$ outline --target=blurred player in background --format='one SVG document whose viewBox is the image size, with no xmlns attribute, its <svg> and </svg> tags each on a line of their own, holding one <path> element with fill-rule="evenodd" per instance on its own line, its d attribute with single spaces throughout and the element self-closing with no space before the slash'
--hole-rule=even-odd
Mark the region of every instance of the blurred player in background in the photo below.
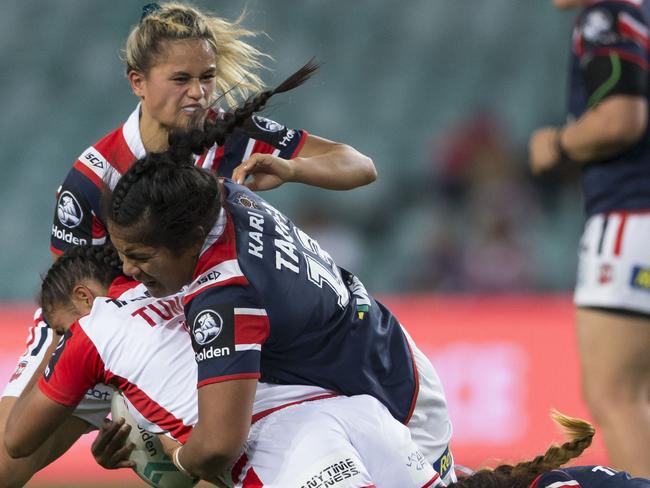
<svg viewBox="0 0 650 488">
<path fill-rule="evenodd" d="M 483 469 L 451 485 L 458 488 L 578 488 L 650 488 L 650 480 L 643 478 L 631 478 L 628 473 L 601 466 L 577 466 L 561 468 L 566 463 L 582 454 L 591 444 L 595 431 L 589 423 L 579 419 L 571 418 L 555 412 L 552 416 L 554 421 L 561 426 L 570 439 L 561 446 L 551 446 L 544 455 L 538 456 L 532 460 L 519 463 L 513 466 L 505 464 L 493 469 Z"/>
<path fill-rule="evenodd" d="M 556 7 L 564 8 L 582 7 L 573 30 L 569 92 L 569 115 L 567 123 L 560 127 L 544 127 L 533 133 L 529 143 L 531 168 L 536 175 L 561 165 L 573 165 L 582 167 L 582 182 L 587 220 L 581 242 L 575 299 L 584 396 L 597 423 L 602 430 L 612 465 L 638 476 L 650 477 L 650 249 L 650 137 L 648 125 L 648 68 L 650 41 L 648 26 L 650 6 L 646 0 L 613 1 L 555 0 Z"/>
<path fill-rule="evenodd" d="M 121 275 L 119 258 L 112 246 L 83 246 L 69 250 L 53 265 L 42 282 L 41 304 L 50 326 L 65 334 L 38 385 L 16 403 L 11 415 L 5 438 L 11 454 L 24 455 L 34 451 L 72 411 L 88 390 L 100 381 L 122 390 L 139 427 L 151 432 L 164 434 L 184 444 L 198 420 L 197 365 L 184 318 L 181 295 L 159 298 L 150 297 L 144 286 Z M 425 487 L 440 484 L 440 478 L 411 439 L 408 428 L 396 421 L 379 401 L 368 395 L 346 397 L 316 386 L 258 384 L 244 450 L 225 479 L 235 485 L 245 487 L 264 486 L 280 488 L 316 484 L 352 487 Z"/>
<path fill-rule="evenodd" d="M 204 114 L 214 118 L 220 102 L 226 108 L 263 85 L 257 72 L 265 55 L 243 40 L 256 34 L 240 25 L 240 20 L 233 22 L 203 13 L 187 4 L 167 3 L 145 5 L 141 20 L 131 31 L 124 50 L 127 79 L 140 102 L 123 125 L 91 146 L 77 159 L 57 194 L 58 199 L 52 229 L 51 250 L 57 256 L 72 245 L 104 243 L 106 239 L 106 229 L 99 205 L 100 193 L 106 182 L 112 186 L 137 158 L 143 157 L 147 151 L 165 150 L 169 130 L 184 127 Z M 350 189 L 373 181 L 376 176 L 372 161 L 348 145 L 328 141 L 301 130 L 290 129 L 262 117 L 251 117 L 225 144 L 209 148 L 194 161 L 199 166 L 240 181 L 251 175 L 248 185 L 255 190 L 271 189 L 288 181 L 296 181 L 332 189 Z M 35 372 L 42 368 L 59 341 L 37 312 L 30 334 L 27 351 L 21 357 L 0 402 L 0 435 L 4 428 L 8 412 L 22 391 L 32 386 Z M 91 425 L 102 425 L 103 413 L 110 404 L 111 389 L 97 385 L 80 404 L 76 413 L 59 431 L 62 443 L 70 445 Z M 18 463 L 9 459 L 0 444 L 0 479 L 8 486 L 22 486 L 38 468 L 58 457 L 62 451 L 50 451 L 46 446 L 32 458 Z"/>
<path fill-rule="evenodd" d="M 225 464 L 238 452 L 248 425 L 248 415 L 258 378 L 267 383 L 316 385 L 348 395 L 369 394 L 380 400 L 396 419 L 409 426 L 413 439 L 444 478 L 453 476 L 453 460 L 448 445 L 452 430 L 442 386 L 430 360 L 419 351 L 395 316 L 368 293 L 359 279 L 339 267 L 319 244 L 291 222 L 288 218 L 249 189 L 194 166 L 187 137 L 179 135 L 166 153 L 150 154 L 136 162 L 106 197 L 105 208 L 111 240 L 122 257 L 124 273 L 144 283 L 153 297 L 175 294 L 188 284 L 183 300 L 199 368 L 199 417 L 207 420 L 195 429 L 178 456 L 181 465 L 202 478 L 220 463 Z M 202 144 L 209 147 L 213 143 L 209 129 Z M 192 133 L 196 151 L 202 149 Z"/>
</svg>

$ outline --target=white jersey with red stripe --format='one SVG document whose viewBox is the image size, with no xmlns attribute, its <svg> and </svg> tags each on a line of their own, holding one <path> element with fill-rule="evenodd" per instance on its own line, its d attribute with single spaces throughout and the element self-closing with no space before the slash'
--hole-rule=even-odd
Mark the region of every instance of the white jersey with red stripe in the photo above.
<svg viewBox="0 0 650 488">
<path fill-rule="evenodd" d="M 25 352 L 19 359 L 16 367 L 3 392 L 1 397 L 19 397 L 28 385 L 36 372 L 45 359 L 48 350 L 53 340 L 60 340 L 56 334 L 42 318 L 40 307 L 34 314 L 33 324 L 29 329 Z M 113 389 L 107 385 L 97 384 L 88 389 L 73 413 L 74 416 L 80 418 L 95 427 L 99 428 L 110 411 Z"/>
<path fill-rule="evenodd" d="M 343 397 L 319 387 L 300 385 L 271 385 L 259 383 L 255 398 L 251 430 L 240 457 L 228 476 L 234 487 L 331 486 L 335 481 L 340 487 L 358 488 L 376 486 L 428 487 L 441 484 L 440 477 L 412 439 L 407 428 L 395 420 L 380 402 L 369 396 Z M 101 381 L 123 390 L 128 408 L 142 429 L 155 433 L 166 433 L 184 443 L 198 419 L 197 367 L 182 309 L 181 294 L 165 298 L 152 298 L 141 284 L 117 296 L 96 299 L 90 314 L 76 322 L 64 336 L 38 385 L 42 392 L 57 403 L 75 406 L 90 384 Z"/>
<path fill-rule="evenodd" d="M 144 157 L 146 153 L 139 129 L 140 106 L 138 105 L 125 123 L 85 150 L 77 159 L 57 193 L 57 205 L 51 232 L 51 250 L 58 255 L 74 245 L 101 244 L 106 241 L 106 229 L 100 206 L 101 193 L 106 184 L 112 189 L 119 179 L 137 159 Z M 287 128 L 278 123 L 260 116 L 253 116 L 229 136 L 223 146 L 214 145 L 202 155 L 194 157 L 196 165 L 213 171 L 222 176 L 230 177 L 235 167 L 255 153 L 266 153 L 289 159 L 296 157 L 307 137 L 307 131 Z"/>
<path fill-rule="evenodd" d="M 181 294 L 165 298 L 151 298 L 143 285 L 139 285 L 114 298 L 99 298 L 95 300 L 91 313 L 77 321 L 65 334 L 39 382 L 39 387 L 49 398 L 63 405 L 74 406 L 82 399 L 86 391 L 98 383 L 105 383 L 123 391 L 126 400 L 137 410 L 134 414 L 144 428 L 153 432 L 169 432 L 175 439 L 184 442 L 197 419 L 197 367 L 183 313 Z M 283 389 L 281 395 L 274 387 L 259 385 L 254 406 L 254 416 L 258 418 L 285 404 L 333 395 L 333 393 L 319 387 L 297 386 Z"/>
</svg>

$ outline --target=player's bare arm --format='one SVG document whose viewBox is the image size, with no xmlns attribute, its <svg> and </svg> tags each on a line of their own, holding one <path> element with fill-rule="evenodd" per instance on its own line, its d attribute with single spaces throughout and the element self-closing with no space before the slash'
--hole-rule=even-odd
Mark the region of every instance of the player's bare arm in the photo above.
<svg viewBox="0 0 650 488">
<path fill-rule="evenodd" d="M 304 144 L 295 158 L 291 159 L 285 159 L 269 154 L 255 153 L 233 171 L 232 180 L 242 184 L 247 177 L 252 176 L 246 183 L 248 187 L 256 191 L 272 189 L 286 182 L 297 182 L 334 190 L 347 190 L 371 183 L 376 179 L 377 174 L 372 160 L 349 145 L 338 143 L 313 135 L 308 135 Z"/>
<path fill-rule="evenodd" d="M 0 478 L 3 488 L 23 487 L 37 471 L 48 465 L 58 458 L 68 450 L 76 440 L 88 430 L 89 425 L 86 421 L 76 417 L 70 417 L 56 429 L 56 430 L 34 453 L 29 456 L 18 459 L 11 458 L 6 450 L 4 442 L 0 443 Z M 9 415 L 18 398 L 14 396 L 5 396 L 0 401 L 0 439 L 4 438 L 5 431 Z M 44 355 L 44 359 L 32 376 L 24 391 L 31 391 L 46 365 L 56 346 L 58 341 L 54 340 Z"/>
<path fill-rule="evenodd" d="M 530 140 L 529 149 L 531 168 L 534 174 L 539 174 L 554 167 L 565 159 L 578 162 L 597 161 L 617 154 L 638 142 L 647 127 L 647 100 L 643 97 L 619 95 L 605 99 L 577 120 L 562 127 L 543 127 L 534 132 Z"/>
<path fill-rule="evenodd" d="M 198 389 L 198 398 L 199 420 L 184 446 L 179 448 L 177 452 L 170 454 L 181 471 L 185 470 L 194 476 L 208 480 L 215 479 L 236 460 L 249 432 L 257 383 L 257 379 L 241 379 L 209 384 Z"/>
<path fill-rule="evenodd" d="M 33 454 L 56 430 L 74 411 L 74 407 L 70 407 L 59 404 L 45 396 L 38 388 L 31 388 L 16 401 L 9 416 L 4 436 L 4 443 L 8 453 L 13 458 L 21 458 Z"/>
</svg>

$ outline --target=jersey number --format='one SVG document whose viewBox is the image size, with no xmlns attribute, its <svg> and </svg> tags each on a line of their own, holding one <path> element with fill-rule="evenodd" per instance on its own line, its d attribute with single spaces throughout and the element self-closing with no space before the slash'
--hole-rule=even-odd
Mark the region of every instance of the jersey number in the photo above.
<svg viewBox="0 0 650 488">
<path fill-rule="evenodd" d="M 341 277 L 340 271 L 329 254 L 321 248 L 317 241 L 313 239 L 297 227 L 295 227 L 295 232 L 300 242 L 307 252 L 303 252 L 307 266 L 307 273 L 309 280 L 321 288 L 324 282 L 333 290 L 337 297 L 337 304 L 342 308 L 346 307 L 350 299 L 350 294 Z"/>
</svg>

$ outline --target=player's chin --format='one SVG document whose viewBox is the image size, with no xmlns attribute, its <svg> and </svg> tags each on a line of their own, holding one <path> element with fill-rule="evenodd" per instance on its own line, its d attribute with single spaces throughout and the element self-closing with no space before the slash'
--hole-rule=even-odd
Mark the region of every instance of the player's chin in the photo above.
<svg viewBox="0 0 650 488">
<path fill-rule="evenodd" d="M 143 282 L 149 293 L 152 297 L 158 298 L 167 296 L 171 294 L 166 289 L 163 285 L 154 281 L 149 282 Z"/>
</svg>

